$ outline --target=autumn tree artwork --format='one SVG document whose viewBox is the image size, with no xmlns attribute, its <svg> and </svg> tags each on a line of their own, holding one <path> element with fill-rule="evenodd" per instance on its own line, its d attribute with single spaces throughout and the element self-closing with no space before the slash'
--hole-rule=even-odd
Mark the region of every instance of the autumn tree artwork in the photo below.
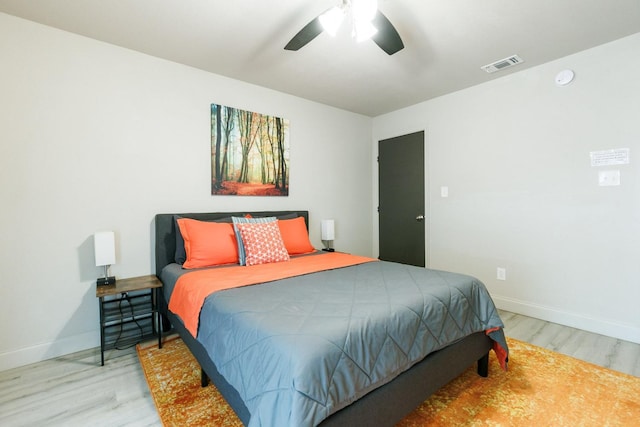
<svg viewBox="0 0 640 427">
<path fill-rule="evenodd" d="M 278 196 L 288 196 L 289 186 L 289 120 L 216 104 L 211 104 L 211 149 L 212 195 Z"/>
</svg>

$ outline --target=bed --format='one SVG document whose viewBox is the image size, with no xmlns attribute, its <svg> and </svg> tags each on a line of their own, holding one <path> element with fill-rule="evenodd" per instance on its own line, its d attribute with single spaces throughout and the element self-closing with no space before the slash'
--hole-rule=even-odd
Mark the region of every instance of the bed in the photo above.
<svg viewBox="0 0 640 427">
<path fill-rule="evenodd" d="M 195 328 L 184 314 L 178 315 L 168 308 L 182 275 L 209 274 L 209 268 L 197 268 L 187 271 L 176 263 L 176 248 L 182 246 L 177 219 L 226 223 L 231 217 L 279 218 L 281 222 L 302 217 L 305 225 L 309 223 L 308 211 L 266 211 L 261 212 L 243 212 L 158 214 L 155 218 L 155 251 L 156 273 L 164 285 L 159 306 L 167 327 L 171 326 L 181 337 L 201 366 L 203 387 L 211 380 L 245 425 L 283 425 L 282 414 L 265 414 L 269 409 L 289 405 L 290 395 L 279 395 L 282 384 L 295 383 L 294 398 L 305 401 L 298 407 L 284 409 L 293 418 L 292 425 L 350 426 L 357 425 L 393 426 L 431 395 L 476 362 L 480 376 L 487 376 L 489 352 L 494 348 L 505 369 L 508 353 L 500 319 L 483 284 L 467 276 L 374 260 L 268 281 L 261 284 L 223 290 L 204 300 Z M 249 337 L 260 342 L 270 341 L 274 351 L 291 350 L 279 338 L 296 318 L 283 316 L 282 307 L 298 309 L 306 304 L 290 303 L 290 293 L 307 293 L 304 298 L 321 293 L 323 297 L 313 297 L 324 302 L 325 296 L 335 291 L 338 298 L 345 301 L 345 288 L 334 283 L 353 283 L 353 298 L 366 301 L 371 295 L 380 294 L 390 302 L 403 297 L 411 286 L 398 284 L 398 291 L 389 292 L 389 285 L 380 283 L 377 292 L 362 287 L 382 276 L 392 282 L 395 275 L 415 277 L 424 275 L 435 278 L 441 291 L 456 295 L 461 291 L 446 291 L 441 282 L 461 283 L 471 281 L 473 290 L 451 308 L 440 308 L 434 311 L 460 312 L 465 321 L 455 326 L 459 331 L 436 334 L 423 328 L 424 319 L 418 319 L 416 329 L 392 330 L 400 326 L 384 326 L 387 335 L 375 356 L 359 355 L 362 344 L 356 342 L 356 333 L 339 331 L 341 321 L 323 317 L 300 323 L 311 324 L 311 332 L 299 333 L 298 346 L 307 349 L 305 357 L 319 361 L 321 371 L 331 371 L 327 378 L 306 377 L 308 372 L 305 364 L 304 377 L 289 377 L 289 370 L 299 370 L 298 362 L 282 361 L 282 356 L 264 356 L 268 350 L 253 342 L 234 352 L 235 361 L 228 356 L 239 337 L 252 336 L 264 325 L 273 323 L 277 330 L 266 339 L 262 336 Z M 270 385 L 268 396 L 277 388 L 276 397 L 261 397 L 263 406 L 256 407 L 257 393 L 246 377 L 260 376 L 262 371 L 274 377 L 276 372 L 284 377 L 276 386 Z M 313 306 L 312 312 L 350 310 L 349 329 L 354 324 L 364 324 L 362 337 L 377 336 L 369 321 L 353 314 L 354 304 L 340 304 L 339 300 L 326 308 Z M 392 366 L 387 373 L 377 366 L 382 349 L 391 347 L 409 366 Z M 264 313 L 255 314 L 277 298 L 268 292 L 280 292 L 287 288 L 277 301 L 279 320 L 265 321 Z M 278 268 L 298 262 L 316 262 L 330 255 L 319 251 L 311 254 L 292 256 L 289 263 L 278 264 Z M 231 326 L 247 327 L 244 313 L 252 310 L 259 323 L 237 333 Z M 484 300 L 468 312 L 461 309 L 480 293 Z M 418 357 L 425 341 L 434 341 L 436 349 Z M 355 381 L 365 382 L 361 390 L 354 390 L 348 375 L 360 376 Z M 320 355 L 323 351 L 335 352 L 335 342 L 349 343 L 349 349 L 339 348 L 335 354 Z M 248 271 L 249 267 L 223 266 L 213 273 L 226 269 Z M 322 336 L 322 343 L 307 342 L 308 336 Z M 317 332 L 314 328 L 320 323 L 332 331 Z M 261 359 L 246 355 L 255 346 Z M 333 397 L 343 392 L 349 395 L 342 400 Z M 408 335 L 413 335 L 411 343 L 400 342 Z M 334 334 L 347 334 L 348 339 L 334 338 Z M 262 365 L 259 369 L 250 367 L 253 360 Z M 316 384 L 324 384 L 325 390 L 316 390 Z M 402 315 L 391 313 L 394 320 Z M 228 344 L 221 337 L 234 341 Z M 444 325 L 442 331 L 453 327 Z M 315 286 L 325 287 L 319 292 Z"/>
</svg>

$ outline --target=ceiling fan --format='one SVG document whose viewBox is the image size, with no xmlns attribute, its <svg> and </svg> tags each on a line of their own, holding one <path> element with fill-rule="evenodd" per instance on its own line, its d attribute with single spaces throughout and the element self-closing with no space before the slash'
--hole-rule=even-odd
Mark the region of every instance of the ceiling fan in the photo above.
<svg viewBox="0 0 640 427">
<path fill-rule="evenodd" d="M 388 19 L 378 9 L 376 0 L 342 0 L 342 4 L 329 9 L 315 18 L 300 30 L 289 42 L 285 47 L 286 50 L 297 51 L 315 38 L 324 31 L 331 35 L 335 36 L 344 18 L 349 16 L 352 26 L 352 36 L 358 41 L 371 39 L 383 50 L 389 55 L 393 55 L 405 47 L 397 31 Z"/>
</svg>

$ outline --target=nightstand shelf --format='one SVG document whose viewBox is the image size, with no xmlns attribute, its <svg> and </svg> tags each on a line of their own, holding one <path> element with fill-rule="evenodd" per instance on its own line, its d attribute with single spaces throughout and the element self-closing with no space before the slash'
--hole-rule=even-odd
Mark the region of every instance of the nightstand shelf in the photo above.
<svg viewBox="0 0 640 427">
<path fill-rule="evenodd" d="M 160 315 L 157 308 L 158 292 L 163 285 L 155 275 L 144 276 L 118 280 L 115 285 L 97 286 L 95 296 L 99 298 L 101 345 L 101 365 L 104 365 L 104 352 L 109 349 L 126 348 L 152 336 L 158 336 L 158 346 L 161 347 L 162 333 L 160 325 Z"/>
</svg>

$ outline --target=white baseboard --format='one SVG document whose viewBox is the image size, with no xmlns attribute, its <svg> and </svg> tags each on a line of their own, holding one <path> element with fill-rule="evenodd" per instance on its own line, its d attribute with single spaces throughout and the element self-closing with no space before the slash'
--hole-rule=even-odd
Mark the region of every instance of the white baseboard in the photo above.
<svg viewBox="0 0 640 427">
<path fill-rule="evenodd" d="M 58 340 L 2 353 L 0 353 L 0 371 L 2 371 L 42 361 L 99 346 L 99 335 L 95 332 L 88 332 L 83 334 L 62 338 Z"/>
<path fill-rule="evenodd" d="M 640 328 L 630 325 L 617 323 L 601 319 L 587 317 L 583 315 L 559 310 L 555 308 L 535 304 L 510 298 L 492 295 L 493 300 L 498 308 L 516 313 L 575 328 L 632 342 L 640 344 Z"/>
</svg>

